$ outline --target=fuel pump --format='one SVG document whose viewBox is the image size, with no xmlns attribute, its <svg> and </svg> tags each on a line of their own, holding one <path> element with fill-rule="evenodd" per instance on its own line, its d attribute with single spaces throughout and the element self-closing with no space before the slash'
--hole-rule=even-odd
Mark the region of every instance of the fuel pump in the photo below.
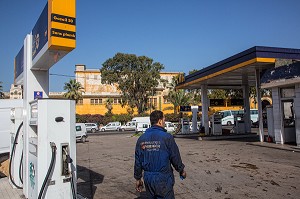
<svg viewBox="0 0 300 199">
<path fill-rule="evenodd" d="M 234 128 L 234 132 L 237 134 L 245 134 L 246 131 L 245 126 L 244 115 L 242 114 L 238 114 L 234 115 L 234 124 L 235 124 Z"/>
<path fill-rule="evenodd" d="M 217 112 L 218 113 L 213 114 L 212 121 L 212 134 L 215 135 L 222 135 L 222 117 L 221 113 Z"/>
<path fill-rule="evenodd" d="M 182 128 L 181 129 L 181 133 L 184 134 L 188 134 L 190 131 L 189 123 L 189 119 L 187 118 L 182 118 L 181 121 Z"/>
<path fill-rule="evenodd" d="M 75 124 L 75 103 L 73 100 L 57 99 L 49 99 L 49 69 L 76 47 L 76 0 L 48 0 L 37 21 L 30 33 L 26 35 L 23 45 L 14 60 L 15 66 L 15 84 L 22 84 L 24 89 L 23 96 L 23 165 L 22 169 L 23 185 L 23 193 L 26 198 L 33 199 L 46 198 L 50 199 L 69 198 L 76 198 L 76 147 Z M 15 163 L 12 172 L 12 179 L 16 179 Z M 20 141 L 14 142 L 13 147 Z M 18 137 L 16 133 L 13 137 Z"/>
<path fill-rule="evenodd" d="M 70 100 L 46 99 L 38 99 L 30 103 L 30 117 L 29 124 L 32 130 L 29 136 L 29 154 L 28 158 L 29 166 L 29 198 L 46 198 L 50 199 L 57 198 L 71 198 L 76 197 L 76 186 L 74 185 L 75 173 L 76 165 L 71 164 L 73 161 L 76 162 L 76 147 L 75 124 L 75 102 Z"/>
</svg>

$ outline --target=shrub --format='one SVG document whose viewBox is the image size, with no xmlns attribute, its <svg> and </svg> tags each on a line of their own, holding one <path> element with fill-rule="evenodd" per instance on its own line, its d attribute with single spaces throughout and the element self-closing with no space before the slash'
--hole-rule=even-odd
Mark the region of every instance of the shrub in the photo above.
<svg viewBox="0 0 300 199">
<path fill-rule="evenodd" d="M 95 115 L 88 114 L 84 114 L 82 115 L 76 114 L 76 122 L 81 123 L 96 123 L 99 125 L 105 125 L 110 122 L 113 122 L 118 121 L 124 124 L 125 123 L 132 120 L 132 116 L 128 114 L 123 114 L 115 115 L 105 114 L 104 116 L 99 114 L 93 114 Z"/>
<path fill-rule="evenodd" d="M 166 121 L 175 122 L 179 122 L 180 118 L 180 114 L 176 114 L 172 113 L 170 114 L 165 114 L 165 119 Z"/>
</svg>

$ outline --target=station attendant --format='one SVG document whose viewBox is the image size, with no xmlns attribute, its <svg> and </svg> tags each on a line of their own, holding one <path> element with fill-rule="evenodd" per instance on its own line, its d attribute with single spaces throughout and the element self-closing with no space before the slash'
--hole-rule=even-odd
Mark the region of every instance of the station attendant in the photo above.
<svg viewBox="0 0 300 199">
<path fill-rule="evenodd" d="M 186 178 L 185 166 L 182 162 L 179 150 L 177 145 L 172 135 L 166 132 L 164 128 L 165 119 L 162 111 L 155 110 L 150 114 L 150 118 L 151 126 L 144 134 L 140 136 L 136 143 L 135 154 L 134 177 L 136 180 L 136 191 L 141 192 L 143 188 L 143 181 L 144 181 L 146 192 L 149 198 L 158 198 L 171 199 L 175 198 L 173 188 L 175 181 L 173 171 L 173 167 L 179 174 L 181 179 Z"/>
</svg>

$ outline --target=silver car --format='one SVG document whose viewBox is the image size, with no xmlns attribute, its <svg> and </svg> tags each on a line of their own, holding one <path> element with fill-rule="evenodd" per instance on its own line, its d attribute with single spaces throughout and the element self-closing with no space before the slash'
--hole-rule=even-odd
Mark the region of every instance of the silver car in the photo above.
<svg viewBox="0 0 300 199">
<path fill-rule="evenodd" d="M 90 132 L 94 133 L 99 130 L 98 125 L 95 123 L 85 123 L 86 128 L 88 132 Z"/>
<path fill-rule="evenodd" d="M 100 131 L 119 131 L 120 127 L 121 127 L 121 123 L 119 122 L 111 122 L 106 125 L 100 128 Z"/>
</svg>

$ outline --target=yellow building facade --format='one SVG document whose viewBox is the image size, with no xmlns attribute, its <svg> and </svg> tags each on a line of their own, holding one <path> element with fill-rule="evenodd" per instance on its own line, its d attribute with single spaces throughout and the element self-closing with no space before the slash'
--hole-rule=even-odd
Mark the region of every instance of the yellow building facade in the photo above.
<svg viewBox="0 0 300 199">
<path fill-rule="evenodd" d="M 127 106 L 123 107 L 121 105 L 121 94 L 116 85 L 104 84 L 101 83 L 101 74 L 100 69 L 87 69 L 85 65 L 79 64 L 75 66 L 75 77 L 77 82 L 80 82 L 83 88 L 83 97 L 76 105 L 76 113 L 81 115 L 82 114 L 99 114 L 104 115 L 108 111 L 105 105 L 108 98 L 112 99 L 112 114 L 124 114 L 128 113 L 131 109 Z M 153 95 L 148 99 L 154 109 L 163 111 L 165 115 L 166 114 L 174 113 L 174 105 L 167 101 L 167 96 L 169 92 L 170 85 L 172 82 L 172 78 L 177 76 L 183 73 L 177 72 L 160 72 L 161 78 L 165 80 L 165 83 L 160 83 L 153 91 Z M 238 110 L 244 108 L 240 106 L 227 106 L 227 102 L 225 106 L 215 107 L 210 107 L 210 113 L 222 110 Z M 254 103 L 253 99 L 250 99 L 250 109 L 256 109 L 257 105 Z M 263 97 L 262 100 L 267 102 L 267 104 L 271 104 L 270 97 Z M 63 94 L 51 94 L 54 96 L 58 96 Z M 134 114 L 137 114 L 137 110 L 134 110 Z M 150 109 L 148 113 L 151 111 Z"/>
<path fill-rule="evenodd" d="M 120 101 L 121 103 L 121 96 L 120 92 L 117 88 L 117 85 L 103 84 L 101 82 L 101 74 L 100 69 L 87 69 L 85 65 L 79 65 L 79 64 L 75 66 L 75 75 L 76 81 L 81 83 L 81 84 L 84 89 L 83 98 L 77 103 L 76 108 L 76 114 L 99 114 L 103 115 L 108 111 L 105 105 L 107 100 L 111 98 L 113 102 L 112 105 L 113 105 L 112 114 L 124 114 L 128 113 L 129 107 L 122 107 Z M 174 112 L 174 108 L 172 104 L 167 101 L 167 96 L 169 92 L 169 86 L 167 86 L 171 84 L 173 76 L 177 76 L 181 73 L 177 72 L 161 72 L 160 74 L 162 79 L 164 79 L 167 83 L 160 83 L 153 91 L 153 95 L 150 97 L 149 102 L 154 107 L 154 109 L 163 111 L 166 114 Z M 135 114 L 137 113 L 135 109 Z"/>
</svg>

